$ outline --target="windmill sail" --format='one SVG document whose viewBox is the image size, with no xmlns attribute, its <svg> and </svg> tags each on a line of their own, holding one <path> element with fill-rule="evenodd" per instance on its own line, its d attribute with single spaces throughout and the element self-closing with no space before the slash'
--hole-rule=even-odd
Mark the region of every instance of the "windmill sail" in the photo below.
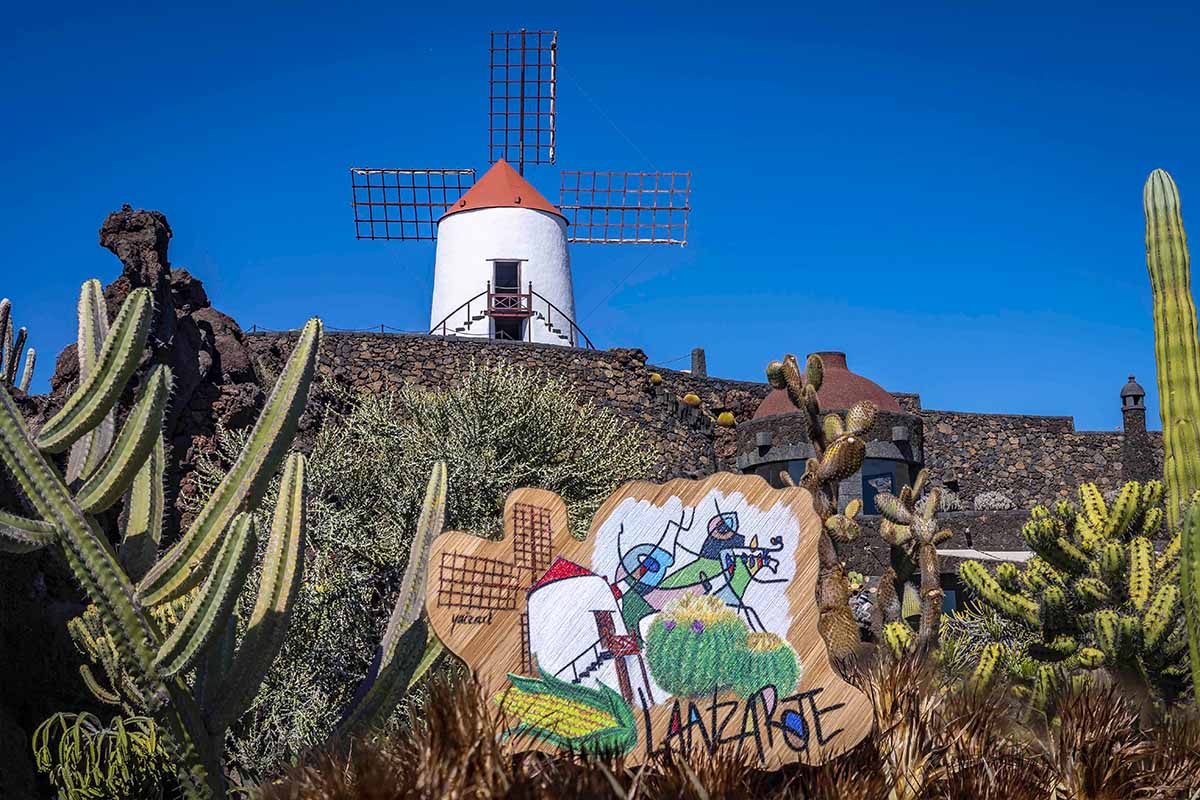
<svg viewBox="0 0 1200 800">
<path fill-rule="evenodd" d="M 686 245 L 689 209 L 691 172 L 633 172 L 563 171 L 559 207 L 570 223 L 569 241 L 581 243 L 624 244 L 661 244 Z"/>
<path fill-rule="evenodd" d="M 412 240 L 436 240 L 437 222 L 449 206 L 457 202 L 475 182 L 475 169 L 428 169 L 412 170 L 351 168 L 351 177 L 355 228 L 357 239 Z"/>
<path fill-rule="evenodd" d="M 557 31 L 520 31 L 514 32 L 491 32 L 489 87 L 489 163 L 503 159 L 517 165 L 519 174 L 524 174 L 524 164 L 555 164 L 555 141 L 557 66 Z"/>
</svg>

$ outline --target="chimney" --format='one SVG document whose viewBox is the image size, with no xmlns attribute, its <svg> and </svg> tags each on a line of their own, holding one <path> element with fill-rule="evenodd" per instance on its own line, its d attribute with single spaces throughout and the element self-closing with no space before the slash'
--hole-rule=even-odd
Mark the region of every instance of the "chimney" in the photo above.
<svg viewBox="0 0 1200 800">
<path fill-rule="evenodd" d="M 1123 428 L 1126 433 L 1141 433 L 1146 431 L 1146 422 L 1144 401 L 1145 391 L 1140 385 L 1136 383 L 1134 375 L 1130 375 L 1127 383 L 1120 392 L 1123 421 Z"/>
<path fill-rule="evenodd" d="M 691 355 L 691 374 L 696 377 L 707 377 L 705 352 L 703 348 L 693 348 Z"/>
</svg>

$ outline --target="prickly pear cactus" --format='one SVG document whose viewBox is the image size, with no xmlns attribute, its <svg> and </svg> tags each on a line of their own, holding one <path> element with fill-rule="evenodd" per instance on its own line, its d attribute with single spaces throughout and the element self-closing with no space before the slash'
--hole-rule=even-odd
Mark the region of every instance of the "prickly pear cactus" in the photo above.
<svg viewBox="0 0 1200 800">
<path fill-rule="evenodd" d="M 915 647 L 922 653 L 932 652 L 938 646 L 943 603 L 937 546 L 952 536 L 950 531 L 941 527 L 938 520 L 941 489 L 935 488 L 923 496 L 929 473 L 922 468 L 913 484 L 904 486 L 898 494 L 880 493 L 874 499 L 882 518 L 879 536 L 890 545 L 890 565 L 881 577 L 873 624 L 876 636 L 885 640 L 893 654 L 898 655 Z M 908 629 L 908 619 L 920 616 L 916 640 Z"/>
<path fill-rule="evenodd" d="M 824 378 L 824 365 L 818 355 L 809 355 L 803 374 L 795 357 L 789 353 L 782 361 L 771 361 L 766 370 L 768 381 L 774 388 L 786 390 L 791 401 L 805 416 L 807 435 L 816 455 L 808 461 L 799 485 L 812 495 L 814 507 L 825 525 L 819 549 L 818 605 L 820 612 L 819 628 L 834 659 L 848 659 L 860 652 L 861 642 L 858 624 L 849 605 L 851 592 L 846 567 L 838 556 L 837 545 L 853 542 L 861 531 L 855 519 L 861 508 L 861 500 L 851 500 L 839 514 L 838 483 L 860 470 L 866 454 L 864 435 L 874 422 L 877 409 L 869 400 L 856 403 L 843 418 L 834 412 L 822 417 L 818 394 Z M 780 477 L 789 485 L 793 482 L 785 471 Z"/>
<path fill-rule="evenodd" d="M 1158 481 L 1125 483 L 1109 506 L 1094 483 L 1079 487 L 1079 505 L 1066 501 L 1034 508 L 1021 533 L 1034 555 L 1022 568 L 1007 562 L 991 570 L 979 562 L 968 561 L 959 569 L 962 580 L 982 600 L 1039 636 L 1024 654 L 1040 664 L 1032 682 L 1019 687 L 1038 705 L 1058 689 L 1083 683 L 1101 674 L 1125 686 L 1142 685 L 1169 699 L 1186 691 L 1187 641 L 1179 587 L 1179 535 L 1159 553 L 1151 542 L 1163 523 L 1163 484 Z M 1003 646 L 986 651 L 971 681 L 985 687 L 1001 672 L 997 665 Z"/>
</svg>

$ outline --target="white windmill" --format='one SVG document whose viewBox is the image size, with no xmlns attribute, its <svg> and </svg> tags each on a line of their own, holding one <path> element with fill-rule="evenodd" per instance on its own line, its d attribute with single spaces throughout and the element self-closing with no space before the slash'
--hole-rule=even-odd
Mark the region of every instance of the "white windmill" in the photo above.
<svg viewBox="0 0 1200 800">
<path fill-rule="evenodd" d="M 489 136 L 489 170 L 475 183 L 475 169 L 351 169 L 356 234 L 359 239 L 437 240 L 430 333 L 593 347 L 576 322 L 568 243 L 686 245 L 691 173 L 562 171 L 558 207 L 549 201 L 524 178 L 525 164 L 555 164 L 556 69 L 557 32 L 524 31 L 491 33 Z"/>
</svg>

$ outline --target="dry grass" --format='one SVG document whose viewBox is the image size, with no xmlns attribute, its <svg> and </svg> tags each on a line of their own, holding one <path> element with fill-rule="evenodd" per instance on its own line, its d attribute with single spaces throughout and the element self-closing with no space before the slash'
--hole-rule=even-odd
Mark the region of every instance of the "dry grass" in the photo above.
<svg viewBox="0 0 1200 800">
<path fill-rule="evenodd" d="M 859 676 L 875 703 L 876 735 L 834 762 L 818 767 L 796 765 L 774 773 L 760 772 L 733 749 L 657 761 L 644 767 L 628 768 L 619 760 L 514 753 L 495 735 L 504 722 L 475 686 L 452 685 L 443 681 L 432 687 L 429 703 L 404 733 L 384 742 L 355 743 L 347 752 L 321 754 L 262 791 L 263 800 L 475 800 L 541 798 L 688 798 L 695 800 L 754 798 L 802 798 L 806 800 L 1131 800 L 1200 800 L 1200 715 L 1178 712 L 1142 724 L 1138 709 L 1110 686 L 1060 700 L 1060 717 L 1054 725 L 1039 724 L 1004 694 L 977 695 L 953 689 L 939 674 L 914 661 L 905 661 Z"/>
</svg>

